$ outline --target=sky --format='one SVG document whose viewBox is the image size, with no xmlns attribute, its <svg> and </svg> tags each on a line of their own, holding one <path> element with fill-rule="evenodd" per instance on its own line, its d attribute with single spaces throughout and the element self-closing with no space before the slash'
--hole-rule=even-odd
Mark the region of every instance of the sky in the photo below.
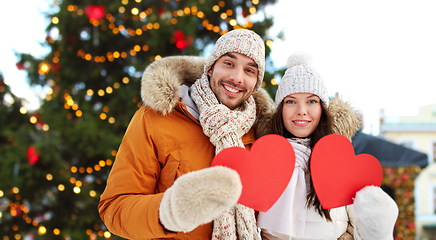
<svg viewBox="0 0 436 240">
<path fill-rule="evenodd" d="M 46 36 L 45 30 L 49 22 L 43 17 L 42 13 L 48 10 L 50 5 L 48 0 L 26 0 L 14 1 L 11 0 L 7 1 L 2 1 L 0 5 L 0 25 L 2 30 L 2 34 L 0 48 L 0 70 L 6 82 L 11 88 L 14 94 L 27 100 L 26 107 L 33 110 L 38 108 L 40 102 L 38 97 L 43 89 L 30 89 L 26 77 L 27 75 L 25 71 L 17 69 L 16 64 L 18 59 L 15 55 L 15 52 L 25 53 L 29 53 L 36 57 L 42 57 L 48 53 L 48 49 L 43 48 L 40 43 L 44 41 Z"/>
<path fill-rule="evenodd" d="M 285 67 L 288 56 L 296 52 L 306 52 L 312 55 L 314 68 L 318 71 L 326 83 L 330 97 L 336 93 L 349 102 L 364 116 L 364 132 L 378 135 L 380 110 L 388 117 L 417 115 L 419 107 L 436 104 L 436 13 L 436 1 L 430 0 L 407 1 L 403 0 L 371 0 L 361 1 L 339 0 L 279 0 L 276 4 L 266 8 L 267 15 L 274 17 L 275 24 L 268 34 L 273 37 L 282 30 L 286 36 L 284 40 L 274 39 L 271 56 L 276 67 Z M 3 30 L 2 44 L 0 44 L 0 70 L 15 94 L 28 100 L 29 109 L 37 107 L 40 89 L 28 89 L 25 71 L 19 71 L 15 65 L 17 61 L 12 50 L 30 53 L 35 56 L 43 56 L 47 51 L 38 43 L 44 41 L 46 34 L 44 30 L 48 23 L 39 12 L 48 9 L 49 0 L 22 0 L 20 1 L 4 1 L 0 10 L 0 22 Z"/>
<path fill-rule="evenodd" d="M 397 0 L 368 0 L 364 1 L 336 0 L 301 0 L 297 1 L 281 0 L 277 5 L 268 10 L 275 18 L 275 25 L 271 33 L 284 30 L 286 39 L 282 42 L 276 41 L 272 48 L 272 56 L 277 66 L 285 66 L 288 56 L 293 53 L 302 51 L 310 53 L 314 59 L 314 66 L 326 83 L 329 95 L 333 96 L 336 92 L 363 114 L 365 132 L 377 134 L 379 129 L 379 118 L 380 110 L 384 109 L 385 116 L 412 116 L 417 114 L 420 107 L 436 104 L 436 13 L 436 1 L 422 0 L 411 1 Z"/>
</svg>

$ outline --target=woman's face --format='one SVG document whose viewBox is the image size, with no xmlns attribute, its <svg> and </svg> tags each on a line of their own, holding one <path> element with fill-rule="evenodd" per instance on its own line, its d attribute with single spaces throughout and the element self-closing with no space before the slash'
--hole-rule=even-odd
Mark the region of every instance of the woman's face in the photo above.
<svg viewBox="0 0 436 240">
<path fill-rule="evenodd" d="M 295 93 L 288 96 L 284 98 L 283 109 L 282 115 L 285 128 L 292 134 L 297 137 L 302 138 L 310 136 L 315 130 L 319 123 L 322 113 L 321 102 L 318 96 L 310 93 Z"/>
</svg>

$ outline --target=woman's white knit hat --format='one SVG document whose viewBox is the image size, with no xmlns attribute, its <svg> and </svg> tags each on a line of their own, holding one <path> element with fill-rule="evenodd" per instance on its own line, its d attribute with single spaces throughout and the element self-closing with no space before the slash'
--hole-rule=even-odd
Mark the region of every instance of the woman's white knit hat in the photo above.
<svg viewBox="0 0 436 240">
<path fill-rule="evenodd" d="M 279 86 L 276 92 L 275 101 L 276 109 L 285 97 L 291 94 L 298 93 L 310 93 L 314 94 L 318 96 L 325 107 L 328 107 L 329 101 L 327 89 L 323 80 L 315 69 L 309 65 L 311 62 L 311 56 L 306 53 L 299 53 L 291 55 L 288 59 L 287 64 L 287 69 L 279 84 Z"/>
<path fill-rule="evenodd" d="M 264 42 L 260 36 L 253 31 L 244 29 L 237 29 L 228 32 L 220 37 L 217 41 L 210 55 L 206 60 L 204 68 L 204 72 L 207 73 L 216 61 L 223 55 L 230 52 L 240 53 L 254 60 L 258 67 L 258 79 L 257 83 L 256 90 L 261 86 L 263 80 L 265 69 L 265 46 Z"/>
</svg>

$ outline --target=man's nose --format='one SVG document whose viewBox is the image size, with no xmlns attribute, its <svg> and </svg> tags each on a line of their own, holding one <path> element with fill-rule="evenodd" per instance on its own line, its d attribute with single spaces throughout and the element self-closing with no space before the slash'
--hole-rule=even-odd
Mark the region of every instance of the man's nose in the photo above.
<svg viewBox="0 0 436 240">
<path fill-rule="evenodd" d="M 236 84 L 241 84 L 243 82 L 243 78 L 244 70 L 240 68 L 234 68 L 232 71 L 231 75 L 230 76 L 230 80 L 231 80 Z"/>
</svg>

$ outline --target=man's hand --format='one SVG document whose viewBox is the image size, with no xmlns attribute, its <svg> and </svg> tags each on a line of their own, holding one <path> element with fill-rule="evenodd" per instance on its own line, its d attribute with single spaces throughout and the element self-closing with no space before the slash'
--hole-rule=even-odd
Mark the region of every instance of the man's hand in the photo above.
<svg viewBox="0 0 436 240">
<path fill-rule="evenodd" d="M 220 166 L 216 166 L 188 173 L 178 178 L 170 188 L 165 192 L 159 208 L 159 217 L 162 224 L 167 230 L 179 232 L 180 231 L 187 232 L 191 231 L 200 225 L 207 223 L 218 217 L 224 211 L 236 204 L 241 194 L 242 188 L 240 178 L 237 172 L 229 168 Z"/>
</svg>

